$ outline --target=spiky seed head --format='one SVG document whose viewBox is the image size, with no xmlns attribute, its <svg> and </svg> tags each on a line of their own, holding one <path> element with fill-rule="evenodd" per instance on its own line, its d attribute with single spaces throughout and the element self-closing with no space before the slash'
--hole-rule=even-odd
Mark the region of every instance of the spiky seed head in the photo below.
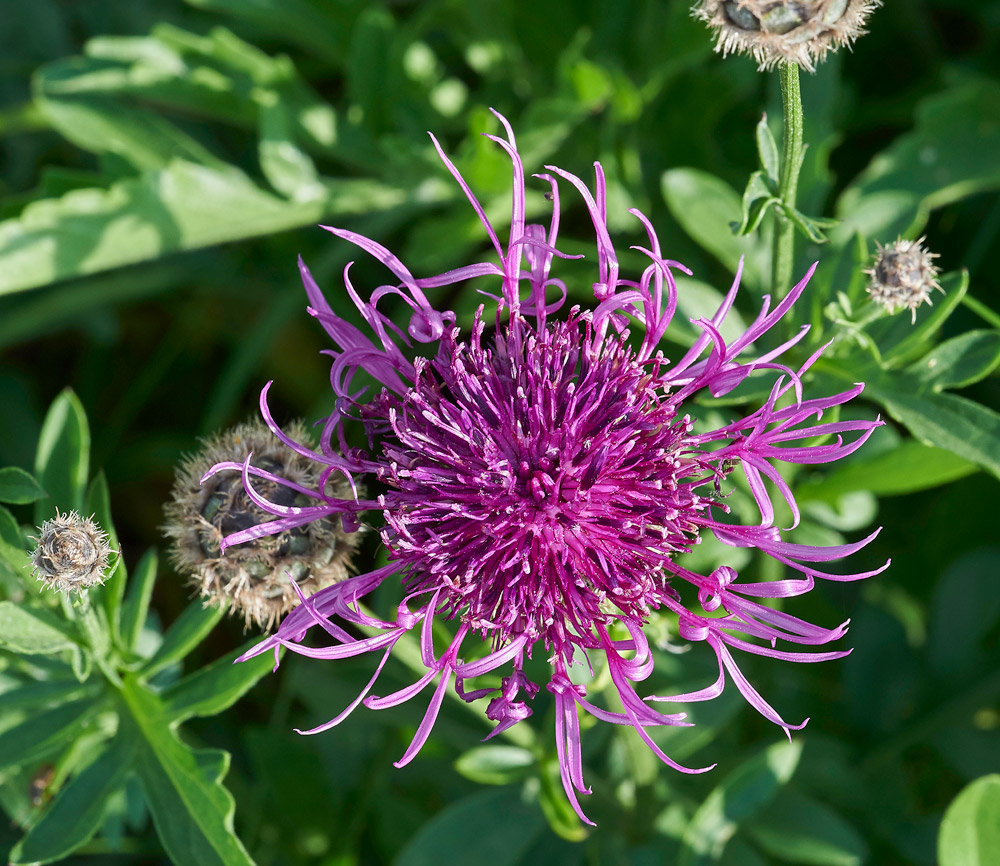
<svg viewBox="0 0 1000 866">
<path fill-rule="evenodd" d="M 892 313 L 905 308 L 911 310 L 911 320 L 915 323 L 916 309 L 924 302 L 931 304 L 930 292 L 934 290 L 944 292 L 937 280 L 939 270 L 932 262 L 939 255 L 923 248 L 924 236 L 915 241 L 899 239 L 894 243 L 884 246 L 877 244 L 877 253 L 873 267 L 863 271 L 871 277 L 867 290 L 872 299 Z"/>
<path fill-rule="evenodd" d="M 762 71 L 785 61 L 793 62 L 811 72 L 815 71 L 815 64 L 823 60 L 828 52 L 850 44 L 865 32 L 864 25 L 871 12 L 881 5 L 881 0 L 698 0 L 692 11 L 695 16 L 705 21 L 717 34 L 716 50 L 726 55 L 739 52 L 752 55 Z"/>
<path fill-rule="evenodd" d="M 61 514 L 57 508 L 55 518 L 44 521 L 39 530 L 37 545 L 30 555 L 33 566 L 32 574 L 49 588 L 59 592 L 82 591 L 92 586 L 102 584 L 105 578 L 111 552 L 108 536 L 93 519 L 82 516 L 73 510 Z"/>
<path fill-rule="evenodd" d="M 170 557 L 178 571 L 187 576 L 210 605 L 229 601 L 231 613 L 243 615 L 247 630 L 252 622 L 266 632 L 299 601 L 292 579 L 306 596 L 323 587 L 345 579 L 360 536 L 358 532 L 345 533 L 339 516 L 329 517 L 304 526 L 227 548 L 223 556 L 220 542 L 228 534 L 275 519 L 274 515 L 260 509 L 246 494 L 239 471 L 220 472 L 202 484 L 201 479 L 212 466 L 228 461 L 240 463 L 253 451 L 253 465 L 308 489 L 316 489 L 320 479 L 314 464 L 280 442 L 261 421 L 240 424 L 206 440 L 198 452 L 185 458 L 177 469 L 171 502 L 165 508 L 167 522 L 162 531 L 171 539 Z M 287 506 L 311 505 L 316 503 L 286 486 L 257 477 L 253 487 L 268 500 Z M 323 492 L 330 497 L 351 497 L 346 480 L 330 477 Z M 287 428 L 298 442 L 308 441 L 308 433 L 303 423 L 295 422 Z"/>
</svg>

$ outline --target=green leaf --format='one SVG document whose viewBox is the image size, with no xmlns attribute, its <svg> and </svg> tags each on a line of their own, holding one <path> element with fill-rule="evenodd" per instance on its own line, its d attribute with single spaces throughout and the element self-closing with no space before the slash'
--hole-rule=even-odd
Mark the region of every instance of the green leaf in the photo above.
<svg viewBox="0 0 1000 866">
<path fill-rule="evenodd" d="M 679 274 L 676 278 L 678 292 L 677 311 L 666 335 L 668 339 L 681 339 L 689 344 L 704 332 L 691 324 L 689 320 L 701 318 L 710 319 L 716 314 L 724 299 L 724 294 L 711 285 Z M 718 329 L 727 343 L 733 342 L 747 330 L 747 323 L 738 310 L 732 308 Z"/>
<path fill-rule="evenodd" d="M 420 829 L 394 861 L 395 866 L 438 866 L 443 863 L 452 866 L 479 866 L 485 862 L 493 866 L 516 866 L 544 829 L 544 821 L 537 807 L 523 801 L 517 787 L 484 791 L 455 802 L 440 812 Z"/>
<path fill-rule="evenodd" d="M 801 753 L 801 743 L 783 743 L 773 745 L 747 761 L 730 774 L 705 799 L 692 817 L 683 835 L 679 866 L 692 866 L 717 862 L 722 856 L 727 844 L 743 822 L 759 813 L 791 778 L 797 766 Z"/>
<path fill-rule="evenodd" d="M 765 113 L 756 126 L 755 135 L 760 163 L 772 184 L 777 185 L 780 177 L 780 161 L 778 147 L 767 123 L 767 117 Z"/>
<path fill-rule="evenodd" d="M 325 193 L 324 185 L 320 181 L 313 160 L 293 141 L 293 117 L 277 92 L 262 90 L 257 93 L 257 101 L 260 106 L 258 152 L 262 172 L 274 189 L 289 199 L 296 201 L 307 201 L 323 197 Z"/>
<path fill-rule="evenodd" d="M 194 249 L 314 224 L 333 215 L 376 211 L 398 206 L 407 199 L 404 192 L 366 179 L 340 179 L 327 183 L 324 197 L 306 202 L 288 202 L 261 189 L 233 166 L 225 171 L 177 159 L 164 169 L 119 181 L 107 189 L 79 189 L 60 198 L 34 202 L 17 218 L 0 222 L 0 294 L 34 288 L 65 279 L 156 258 L 181 250 Z"/>
<path fill-rule="evenodd" d="M 64 858 L 91 839 L 100 828 L 110 799 L 123 785 L 127 776 L 131 772 L 137 744 L 133 732 L 126 731 L 114 738 L 105 752 L 72 779 L 58 794 L 40 820 L 14 848 L 10 856 L 12 866 L 54 862 Z"/>
<path fill-rule="evenodd" d="M 471 780 L 480 784 L 505 785 L 524 779 L 535 763 L 535 758 L 531 751 L 520 747 L 504 745 L 482 745 L 468 750 L 455 761 L 455 768 L 460 774 Z"/>
<path fill-rule="evenodd" d="M 185 677 L 165 690 L 161 696 L 165 714 L 175 723 L 196 716 L 213 716 L 226 709 L 238 700 L 262 677 L 272 671 L 275 663 L 273 653 L 267 652 L 241 663 L 234 664 L 236 658 L 259 641 L 253 640 L 242 647 Z"/>
<path fill-rule="evenodd" d="M 126 570 L 124 561 L 120 553 L 119 541 L 112 522 L 109 491 L 106 478 L 102 470 L 92 481 L 87 492 L 85 512 L 89 514 L 93 514 L 99 525 L 108 535 L 112 553 L 112 566 L 103 584 L 91 593 L 91 603 L 102 607 L 112 630 L 113 635 L 117 636 L 119 629 L 119 615 L 126 582 Z"/>
<path fill-rule="evenodd" d="M 909 370 L 935 391 L 966 387 L 989 375 L 1000 363 L 1000 330 L 971 330 L 942 343 L 916 363 Z"/>
<path fill-rule="evenodd" d="M 21 687 L 4 691 L 2 695 L 3 709 L 8 712 L 20 709 L 36 709 L 69 701 L 93 690 L 93 684 L 83 684 L 75 679 L 57 679 L 42 681 L 31 680 Z"/>
<path fill-rule="evenodd" d="M 48 495 L 32 475 L 17 467 L 5 467 L 0 470 L 0 502 L 16 504 L 27 504 L 43 498 Z"/>
<path fill-rule="evenodd" d="M 829 475 L 813 480 L 808 479 L 796 486 L 796 495 L 801 501 L 818 500 L 834 503 L 846 494 L 866 490 L 878 496 L 900 495 L 943 485 L 967 476 L 979 470 L 976 464 L 949 451 L 912 440 L 907 440 L 871 459 L 847 462 L 832 471 Z"/>
<path fill-rule="evenodd" d="M 901 232 L 920 233 L 930 210 L 988 190 L 1000 188 L 1000 84 L 985 78 L 969 79 L 924 100 L 918 105 L 914 130 L 895 139 L 842 194 L 837 204 L 837 214 L 845 220 L 836 233 L 838 242 L 860 231 L 868 237 L 888 242 Z M 891 208 L 874 208 L 879 201 L 886 201 L 887 197 L 896 199 Z"/>
<path fill-rule="evenodd" d="M 1000 478 L 1000 415 L 978 403 L 950 393 L 927 393 L 921 391 L 921 383 L 908 374 L 877 373 L 873 371 L 870 376 L 865 376 L 867 397 L 881 403 L 895 420 L 907 427 L 916 438 L 927 445 L 947 450 L 966 460 L 978 464 Z"/>
<path fill-rule="evenodd" d="M 772 188 L 763 172 L 755 171 L 751 175 L 743 195 L 741 206 L 742 219 L 739 224 L 731 223 L 730 227 L 735 234 L 741 236 L 748 235 L 756 231 L 768 209 L 773 205 L 782 203 L 780 199 Z"/>
<path fill-rule="evenodd" d="M 938 854 L 940 866 L 991 866 L 1000 861 L 1000 775 L 994 774 L 978 779 L 963 789 L 949 807 L 942 822 L 938 842 Z"/>
<path fill-rule="evenodd" d="M 8 601 L 0 601 L 0 648 L 23 654 L 49 654 L 77 648 L 73 633 L 69 631 L 66 622 L 46 610 Z"/>
<path fill-rule="evenodd" d="M 788 207 L 782 204 L 780 207 L 783 214 L 792 221 L 802 234 L 814 243 L 819 244 L 825 243 L 829 240 L 823 230 L 832 228 L 839 224 L 837 220 L 813 217 L 809 217 L 794 208 Z"/>
<path fill-rule="evenodd" d="M 779 860 L 809 866 L 862 866 L 868 858 L 868 849 L 864 839 L 854 827 L 825 805 L 799 792 L 794 793 L 783 791 L 778 794 L 767 809 L 746 825 L 746 834 L 766 852 Z"/>
<path fill-rule="evenodd" d="M 945 293 L 942 298 L 934 300 L 933 306 L 924 306 L 917 310 L 916 324 L 912 324 L 909 316 L 905 313 L 879 320 L 868 330 L 878 346 L 884 363 L 889 366 L 907 361 L 922 354 L 930 340 L 957 307 L 968 290 L 968 271 L 946 273 L 941 277 L 940 283 Z"/>
<path fill-rule="evenodd" d="M 122 725 L 134 728 L 141 736 L 135 766 L 161 843 L 173 862 L 187 866 L 253 866 L 253 861 L 234 831 L 233 822 L 235 807 L 233 797 L 220 783 L 221 774 L 225 772 L 225 762 L 220 763 L 218 750 L 194 752 L 179 740 L 170 725 L 156 696 L 136 681 L 127 679 L 121 692 L 129 711 L 122 718 Z"/>
<path fill-rule="evenodd" d="M 985 676 L 987 671 L 995 671 L 995 662 L 990 663 L 996 652 L 990 643 L 1000 619 L 1000 594 L 995 592 L 995 577 L 1000 567 L 1000 553 L 994 548 L 984 548 L 964 554 L 949 566 L 938 582 L 930 608 L 932 615 L 930 637 L 927 654 L 931 670 L 939 681 L 954 684 Z M 976 604 L 969 604 L 967 599 L 976 599 Z"/>
<path fill-rule="evenodd" d="M 60 704 L 52 708 L 33 715 L 26 720 L 0 733 L 0 770 L 28 765 L 68 744 L 82 729 L 88 725 L 98 706 L 98 702 L 93 698 L 85 698 Z"/>
<path fill-rule="evenodd" d="M 740 197 L 725 182 L 706 172 L 689 168 L 667 170 L 661 177 L 661 189 L 666 203 L 675 219 L 694 240 L 730 270 L 735 270 L 741 256 L 746 255 L 744 278 L 753 286 L 761 286 L 766 249 L 758 239 L 735 237 L 730 229 L 731 223 L 739 221 L 742 208 Z"/>
<path fill-rule="evenodd" d="M 145 622 L 157 574 L 157 554 L 155 548 L 150 548 L 140 560 L 128 581 L 125 599 L 121 614 L 121 635 L 124 646 L 131 650 L 135 650 Z"/>
<path fill-rule="evenodd" d="M 590 828 L 582 822 L 569 801 L 562 783 L 559 762 L 555 755 L 550 754 L 541 763 L 539 775 L 538 803 L 550 829 L 558 836 L 570 842 L 582 842 L 590 833 Z"/>
<path fill-rule="evenodd" d="M 147 678 L 182 659 L 199 644 L 223 617 L 225 609 L 221 606 L 205 606 L 201 599 L 195 599 L 186 608 L 165 633 L 163 641 L 155 653 L 141 669 L 140 673 L 143 678 Z"/>
<path fill-rule="evenodd" d="M 61 85 L 76 78 L 83 72 L 90 72 L 108 65 L 85 58 L 68 58 L 43 66 L 34 78 L 35 100 L 53 127 L 67 139 L 85 150 L 98 154 L 114 154 L 124 159 L 138 170 L 154 170 L 166 168 L 173 159 L 182 159 L 221 169 L 226 165 L 193 139 L 159 114 L 128 105 L 117 99 L 98 95 L 80 95 Z"/>
<path fill-rule="evenodd" d="M 35 462 L 35 475 L 50 497 L 36 504 L 35 515 L 38 523 L 51 516 L 55 509 L 82 511 L 89 468 L 90 433 L 84 409 L 74 392 L 67 387 L 53 402 L 46 416 L 39 438 Z"/>
</svg>

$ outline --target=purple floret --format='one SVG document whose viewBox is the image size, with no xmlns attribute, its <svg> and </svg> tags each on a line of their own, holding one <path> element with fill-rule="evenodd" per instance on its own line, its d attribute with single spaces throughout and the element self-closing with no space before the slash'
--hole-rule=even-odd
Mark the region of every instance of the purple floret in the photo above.
<svg viewBox="0 0 1000 866">
<path fill-rule="evenodd" d="M 346 290 L 369 328 L 370 336 L 333 312 L 304 264 L 299 263 L 311 310 L 334 342 L 331 382 L 337 408 L 326 420 L 319 452 L 292 441 L 276 425 L 261 394 L 263 417 L 281 441 L 326 467 L 312 507 L 278 507 L 254 493 L 252 478 L 277 479 L 249 462 L 214 467 L 241 469 L 249 496 L 278 519 L 228 537 L 231 545 L 333 515 L 355 528 L 365 511 L 381 511 L 389 565 L 321 590 L 298 607 L 246 657 L 283 645 L 302 655 L 331 659 L 383 651 L 375 676 L 346 710 L 311 733 L 337 725 L 360 703 L 377 710 L 403 703 L 437 680 L 426 714 L 398 767 L 408 763 L 426 741 L 451 682 L 464 701 L 490 698 L 486 712 L 498 733 L 528 717 L 539 686 L 524 674 L 524 660 L 540 645 L 553 670 L 546 687 L 555 698 L 557 750 L 566 794 L 583 821 L 577 794 L 584 792 L 578 707 L 604 721 L 631 726 L 664 763 L 687 773 L 650 739 L 647 727 L 688 724 L 683 713 L 661 714 L 650 703 L 711 700 L 729 680 L 760 713 L 787 731 L 801 727 L 785 722 L 740 672 L 731 649 L 792 661 L 823 661 L 848 653 L 779 651 L 777 640 L 812 648 L 843 637 L 847 624 L 824 630 L 753 600 L 806 594 L 816 579 L 857 580 L 881 571 L 836 576 L 811 567 L 852 554 L 876 537 L 830 548 L 792 544 L 775 525 L 774 490 L 799 522 L 795 497 L 774 463 L 813 464 L 835 461 L 862 446 L 881 420 L 822 422 L 823 413 L 859 395 L 862 385 L 822 399 L 804 399 L 801 379 L 823 349 L 794 370 L 778 360 L 808 329 L 756 359 L 741 355 L 777 324 L 802 294 L 815 266 L 772 311 L 767 296 L 755 322 L 730 345 L 719 332 L 738 291 L 740 272 L 714 317 L 693 321 L 702 333 L 687 353 L 674 364 L 657 349 L 677 308 L 676 262 L 664 259 L 652 224 L 634 209 L 648 237 L 648 264 L 638 280 L 622 279 L 606 221 L 606 187 L 600 163 L 593 194 L 579 178 L 554 166 L 538 177 L 548 185 L 553 208 L 549 227 L 525 224 L 525 173 L 508 123 L 499 115 L 508 137 L 488 136 L 507 152 L 514 168 L 510 239 L 506 249 L 468 185 L 434 139 L 438 152 L 478 215 L 499 258 L 419 280 L 384 246 L 344 229 L 327 228 L 381 261 L 397 279 L 362 298 L 344 271 Z M 635 688 L 653 672 L 653 658 L 643 628 L 655 610 L 676 614 L 681 638 L 708 643 L 718 658 L 719 678 L 701 690 L 681 695 L 640 697 Z M 557 249 L 560 208 L 557 177 L 569 182 L 583 198 L 597 234 L 597 269 L 592 310 L 575 307 L 556 319 L 568 296 L 564 283 L 550 273 Z M 703 576 L 684 567 L 685 555 L 707 530 L 726 545 L 759 549 L 802 577 L 744 584 L 728 565 Z M 757 369 L 779 371 L 765 404 L 744 417 L 709 432 L 696 425 L 692 407 L 695 394 L 726 395 Z M 500 282 L 489 316 L 481 306 L 468 335 L 455 326 L 455 314 L 434 309 L 424 291 L 487 276 Z M 369 694 L 398 639 L 416 630 L 427 674 L 410 686 L 382 698 Z M 571 666 L 603 654 L 624 709 L 612 712 L 591 703 Z M 722 483 L 735 471 L 743 472 L 761 516 L 758 525 L 736 525 L 720 492 Z M 360 610 L 358 600 L 386 580 L 400 579 L 403 597 L 393 621 L 375 620 Z M 336 499 L 325 493 L 325 481 L 335 472 L 386 491 L 376 499 Z M 385 295 L 400 297 L 412 311 L 405 333 L 377 308 Z M 451 645 L 438 655 L 431 635 L 435 616 L 458 623 Z M 343 423 L 363 423 L 370 448 L 348 448 Z M 305 632 L 318 625 L 332 640 L 326 648 L 302 645 Z M 676 589 L 678 580 L 695 586 L 700 609 L 689 609 Z M 495 671 L 502 676 L 500 688 L 465 683 Z M 354 381 L 360 370 L 381 388 L 371 396 Z M 345 624 L 379 629 L 375 637 L 356 637 Z M 466 662 L 460 652 L 476 654 L 474 643 L 486 642 L 486 654 Z"/>
</svg>

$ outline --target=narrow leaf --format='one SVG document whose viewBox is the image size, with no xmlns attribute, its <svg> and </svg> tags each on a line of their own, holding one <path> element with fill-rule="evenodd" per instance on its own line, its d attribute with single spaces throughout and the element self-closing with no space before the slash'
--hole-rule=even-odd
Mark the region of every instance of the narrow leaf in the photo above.
<svg viewBox="0 0 1000 866">
<path fill-rule="evenodd" d="M 940 866 L 993 866 L 1000 861 L 1000 775 L 994 774 L 977 779 L 962 790 L 948 808 L 943 819 L 938 840 L 938 853 Z"/>
<path fill-rule="evenodd" d="M 487 862 L 491 866 L 516 866 L 545 827 L 537 806 L 523 802 L 516 787 L 481 792 L 454 803 L 440 812 L 419 830 L 398 856 L 394 866 L 478 866 Z"/>
<path fill-rule="evenodd" d="M 135 768 L 139 776 L 161 843 L 173 862 L 187 866 L 253 866 L 253 861 L 234 832 L 233 821 L 235 806 L 232 796 L 219 782 L 225 767 L 216 749 L 195 753 L 179 740 L 170 725 L 156 696 L 135 680 L 125 682 L 122 693 L 129 711 L 122 719 L 123 725 L 133 726 L 141 737 Z"/>
<path fill-rule="evenodd" d="M 124 646 L 134 651 L 145 622 L 156 578 L 158 561 L 155 548 L 150 548 L 140 560 L 128 581 L 126 596 L 121 614 L 121 635 Z"/>
<path fill-rule="evenodd" d="M 200 599 L 194 599 L 165 633 L 163 641 L 155 653 L 139 672 L 146 678 L 182 659 L 211 631 L 224 615 L 224 608 L 214 606 L 205 606 Z"/>
<path fill-rule="evenodd" d="M 90 432 L 83 406 L 73 391 L 67 388 L 53 402 L 44 421 L 38 443 L 35 464 L 35 475 L 50 497 L 36 504 L 35 514 L 37 523 L 53 515 L 55 508 L 82 511 L 89 467 Z"/>
<path fill-rule="evenodd" d="M 741 200 L 737 193 L 723 181 L 708 173 L 690 168 L 679 168 L 666 171 L 661 178 L 661 188 L 665 201 L 673 216 L 689 235 L 727 268 L 734 271 L 742 254 L 746 256 L 744 278 L 753 286 L 761 285 L 762 265 L 766 250 L 758 239 L 734 236 L 730 229 L 730 223 L 740 222 Z"/>
<path fill-rule="evenodd" d="M 778 147 L 767 123 L 766 113 L 757 124 L 755 134 L 760 164 L 773 184 L 778 184 L 780 175 L 780 163 Z"/>
<path fill-rule="evenodd" d="M 531 751 L 520 747 L 504 745 L 485 745 L 472 748 L 460 756 L 454 764 L 460 774 L 479 784 L 505 785 L 524 779 L 536 761 Z"/>
<path fill-rule="evenodd" d="M 94 698 L 85 698 L 62 704 L 34 715 L 28 719 L 0 733 L 0 770 L 28 765 L 67 744 L 75 735 L 89 723 L 98 705 Z"/>
<path fill-rule="evenodd" d="M 266 653 L 235 665 L 234 660 L 259 641 L 254 640 L 199 670 L 187 676 L 165 690 L 161 696 L 166 714 L 174 724 L 194 716 L 213 716 L 226 709 L 238 700 L 262 677 L 273 670 L 274 658 L 272 653 Z"/>
<path fill-rule="evenodd" d="M 972 330 L 943 342 L 911 367 L 910 371 L 936 391 L 966 387 L 989 375 L 1000 363 L 1000 331 L 990 330 Z"/>
<path fill-rule="evenodd" d="M 868 849 L 864 839 L 855 828 L 824 804 L 799 792 L 780 792 L 765 811 L 746 825 L 746 834 L 767 853 L 779 860 L 806 866 L 861 866 L 868 860 Z"/>
<path fill-rule="evenodd" d="M 10 856 L 12 866 L 54 862 L 67 856 L 91 839 L 101 826 L 110 797 L 120 789 L 132 767 L 136 751 L 136 741 L 133 733 L 126 731 L 113 739 L 108 749 L 74 778 L 61 790 L 38 823 L 34 825 L 24 839 L 15 846 Z"/>
<path fill-rule="evenodd" d="M 91 603 L 102 606 L 114 636 L 118 635 L 120 608 L 126 580 L 126 570 L 124 561 L 120 553 L 120 547 L 111 516 L 110 496 L 105 475 L 101 471 L 90 484 L 87 493 L 85 510 L 87 514 L 92 514 L 100 526 L 109 535 L 109 542 L 112 549 L 112 564 L 103 584 L 91 594 Z"/>
<path fill-rule="evenodd" d="M 741 824 L 761 811 L 790 779 L 796 769 L 801 752 L 801 743 L 782 743 L 772 746 L 746 762 L 726 777 L 721 784 L 710 793 L 692 817 L 683 835 L 678 866 L 692 866 L 717 862 L 722 856 L 726 846 Z"/>
<path fill-rule="evenodd" d="M 75 636 L 64 621 L 47 610 L 7 601 L 0 601 L 0 648 L 23 654 L 50 654 L 76 647 Z"/>
<path fill-rule="evenodd" d="M 5 467 L 0 470 L 0 502 L 16 504 L 27 504 L 46 497 L 47 493 L 30 474 L 17 467 Z"/>
</svg>

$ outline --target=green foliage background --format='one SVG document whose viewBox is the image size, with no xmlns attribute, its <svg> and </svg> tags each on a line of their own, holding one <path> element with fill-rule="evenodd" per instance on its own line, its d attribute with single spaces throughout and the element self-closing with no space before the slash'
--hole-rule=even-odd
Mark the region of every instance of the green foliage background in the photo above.
<svg viewBox="0 0 1000 866">
<path fill-rule="evenodd" d="M 32 469 L 46 408 L 69 385 L 90 418 L 91 476 L 104 471 L 124 560 L 131 570 L 159 536 L 175 463 L 202 436 L 254 414 L 259 387 L 272 378 L 276 415 L 315 418 L 325 415 L 329 390 L 323 333 L 307 315 L 294 261 L 301 252 L 336 307 L 340 271 L 353 251 L 314 226 L 324 221 L 378 237 L 420 275 L 458 265 L 483 246 L 478 224 L 433 153 L 425 131 L 434 131 L 491 208 L 503 214 L 510 168 L 478 133 L 495 127 L 488 106 L 511 118 L 527 166 L 554 162 L 585 177 L 597 158 L 608 172 L 612 229 L 639 237 L 625 209 L 636 205 L 652 218 L 668 256 L 687 263 L 703 285 L 727 287 L 740 252 L 748 255 L 746 314 L 766 287 L 766 243 L 730 233 L 748 175 L 758 167 L 753 131 L 764 109 L 772 126 L 780 116 L 776 76 L 760 74 L 746 58 L 721 59 L 683 1 L 373 2 L 322 0 L 7 0 L 0 37 L 0 465 Z M 421 758 L 401 772 L 392 768 L 420 718 L 418 707 L 358 714 L 335 731 L 308 739 L 293 734 L 340 711 L 369 676 L 365 663 L 288 663 L 242 698 L 238 710 L 185 725 L 186 743 L 233 754 L 226 784 L 236 798 L 235 830 L 259 864 L 692 863 L 934 864 L 943 811 L 969 782 L 1000 769 L 1000 613 L 995 508 L 1000 460 L 996 325 L 973 346 L 943 343 L 960 360 L 936 381 L 918 366 L 929 347 L 881 323 L 872 337 L 897 353 L 868 368 L 869 397 L 895 420 L 853 464 L 798 481 L 826 540 L 882 522 L 886 528 L 856 569 L 893 557 L 892 569 L 869 583 L 819 587 L 794 613 L 831 624 L 851 616 L 851 658 L 827 665 L 746 664 L 751 677 L 788 718 L 814 717 L 792 748 L 739 700 L 720 700 L 673 747 L 676 758 L 720 766 L 698 779 L 671 775 L 630 738 L 597 728 L 587 732 L 592 811 L 601 827 L 586 838 L 551 791 L 550 755 L 473 752 L 486 729 L 472 713 L 447 707 Z M 803 212 L 841 217 L 828 246 L 800 242 L 797 274 L 818 257 L 817 293 L 849 290 L 859 231 L 870 245 L 925 232 L 944 272 L 968 271 L 968 295 L 992 310 L 1000 307 L 1000 279 L 990 266 L 1000 227 L 1000 3 L 971 0 L 892 2 L 872 16 L 871 33 L 802 80 L 808 150 L 798 200 Z M 96 836 L 70 862 L 168 863 L 141 798 L 127 787 Z M 0 854 L 21 839 L 31 766 L 4 776 Z M 189 589 L 163 565 L 150 608 L 166 627 L 188 606 Z M 935 339 L 961 338 L 984 325 L 953 283 Z M 238 623 L 226 620 L 194 648 L 193 664 L 209 664 L 244 642 Z M 963 793 L 965 810 L 996 817 L 996 778 Z M 567 218 L 565 249 L 590 253 L 586 215 L 574 205 Z M 663 662 L 669 676 L 705 678 L 690 654 Z M 547 745 L 551 718 L 540 704 L 532 722 Z M 476 297 L 456 295 L 441 302 L 468 316 Z M 941 838 L 968 840 L 960 815 Z M 382 275 L 359 260 L 359 284 Z M 4 572 L 0 598 L 12 597 L 15 577 Z M 31 508 L 10 502 L 23 524 Z M 823 320 L 819 302 L 802 315 Z"/>
</svg>

